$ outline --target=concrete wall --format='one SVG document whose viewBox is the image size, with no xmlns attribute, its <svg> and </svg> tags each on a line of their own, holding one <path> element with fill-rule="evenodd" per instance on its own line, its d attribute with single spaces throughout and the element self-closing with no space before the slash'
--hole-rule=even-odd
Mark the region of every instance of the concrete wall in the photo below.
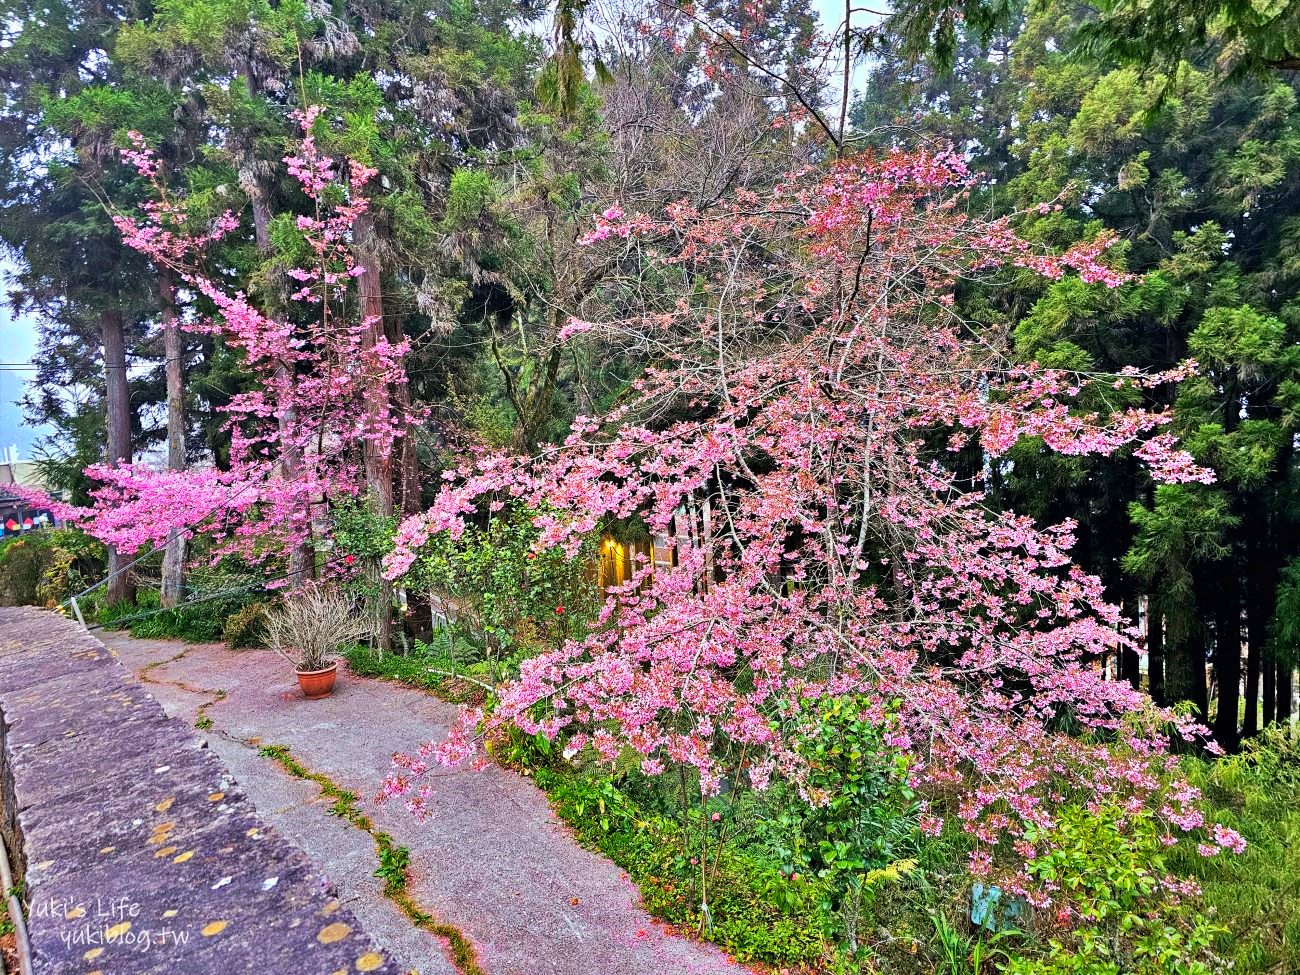
<svg viewBox="0 0 1300 975">
<path fill-rule="evenodd" d="M 114 975 L 273 975 L 341 975 L 353 972 L 397 973 L 329 888 L 326 879 L 305 854 L 267 826 L 227 770 L 185 725 L 166 717 L 159 705 L 98 640 L 59 615 L 30 608 L 3 608 L 0 621 L 0 826 L 16 872 L 23 882 L 36 972 Z"/>
</svg>

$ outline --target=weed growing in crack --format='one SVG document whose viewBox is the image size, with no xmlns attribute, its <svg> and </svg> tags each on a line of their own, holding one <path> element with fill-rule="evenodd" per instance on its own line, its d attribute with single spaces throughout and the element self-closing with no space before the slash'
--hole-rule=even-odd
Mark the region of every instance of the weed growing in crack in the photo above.
<svg viewBox="0 0 1300 975">
<path fill-rule="evenodd" d="M 319 788 L 321 796 L 333 800 L 328 812 L 369 834 L 375 843 L 379 866 L 373 875 L 383 881 L 383 893 L 396 904 L 413 924 L 446 941 L 454 963 L 461 975 L 486 975 L 479 965 L 476 948 L 457 927 L 439 920 L 421 907 L 408 891 L 410 850 L 397 844 L 391 835 L 376 828 L 370 818 L 361 810 L 356 794 L 338 785 L 322 773 L 312 771 L 295 758 L 288 747 L 283 745 L 264 745 L 259 748 L 259 755 L 277 762 L 290 776 L 315 783 Z"/>
</svg>

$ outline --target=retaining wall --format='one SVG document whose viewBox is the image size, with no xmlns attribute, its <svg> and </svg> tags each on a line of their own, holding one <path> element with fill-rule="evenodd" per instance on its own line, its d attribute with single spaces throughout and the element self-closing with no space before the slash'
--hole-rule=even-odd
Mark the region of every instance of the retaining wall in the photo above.
<svg viewBox="0 0 1300 975">
<path fill-rule="evenodd" d="M 304 853 L 265 824 L 229 772 L 186 725 L 172 719 L 98 640 L 61 615 L 29 608 L 0 608 L 0 828 L 24 893 L 36 975 L 281 975 L 398 974 L 332 892 L 325 876 Z"/>
</svg>

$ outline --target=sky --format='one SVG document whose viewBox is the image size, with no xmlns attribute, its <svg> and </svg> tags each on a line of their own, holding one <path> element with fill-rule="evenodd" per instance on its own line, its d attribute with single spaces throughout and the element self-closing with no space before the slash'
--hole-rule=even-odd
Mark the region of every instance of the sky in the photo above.
<svg viewBox="0 0 1300 975">
<path fill-rule="evenodd" d="M 30 365 L 37 346 L 37 329 L 35 321 L 28 316 L 15 317 L 7 302 L 0 303 L 0 450 L 17 445 L 20 459 L 30 459 L 32 448 L 40 437 L 49 431 L 44 428 L 32 426 L 25 421 L 18 402 L 24 394 L 26 382 L 34 373 L 19 366 Z M 9 274 L 11 266 L 0 261 L 0 274 L 6 296 L 10 287 Z"/>
<path fill-rule="evenodd" d="M 37 324 L 31 316 L 15 316 L 6 303 L 0 306 L 0 450 L 16 445 L 21 459 L 29 459 L 36 440 L 50 432 L 48 428 L 31 426 L 24 418 L 19 402 L 24 393 L 25 383 L 34 373 L 19 367 L 30 364 L 37 348 Z M 843 16 L 843 0 L 813 0 L 811 5 L 824 24 L 838 24 Z M 0 285 L 6 297 L 11 285 L 12 266 L 0 258 Z"/>
</svg>

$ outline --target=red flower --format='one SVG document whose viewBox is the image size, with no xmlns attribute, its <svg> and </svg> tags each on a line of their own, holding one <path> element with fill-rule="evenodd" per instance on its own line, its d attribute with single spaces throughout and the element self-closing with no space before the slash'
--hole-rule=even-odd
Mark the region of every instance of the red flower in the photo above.
<svg viewBox="0 0 1300 975">
<path fill-rule="evenodd" d="M 565 612 L 565 608 L 561 605 L 556 607 L 555 611 L 556 615 L 561 615 Z"/>
<path fill-rule="evenodd" d="M 344 557 L 344 562 L 349 565 L 353 564 L 354 560 L 354 555 L 349 554 Z"/>
</svg>

